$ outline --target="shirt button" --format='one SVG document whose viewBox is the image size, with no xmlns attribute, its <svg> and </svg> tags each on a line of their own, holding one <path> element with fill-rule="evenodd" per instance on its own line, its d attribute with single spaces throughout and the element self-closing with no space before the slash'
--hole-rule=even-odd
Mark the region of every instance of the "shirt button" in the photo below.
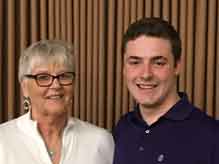
<svg viewBox="0 0 219 164">
<path fill-rule="evenodd" d="M 140 146 L 139 149 L 139 151 L 144 151 L 144 147 L 142 146 Z"/>
<path fill-rule="evenodd" d="M 146 132 L 144 133 L 149 134 L 150 132 L 150 130 L 148 129 L 144 131 Z"/>
<path fill-rule="evenodd" d="M 158 163 L 159 162 L 163 162 L 164 160 L 164 154 L 160 154 L 157 158 Z"/>
</svg>

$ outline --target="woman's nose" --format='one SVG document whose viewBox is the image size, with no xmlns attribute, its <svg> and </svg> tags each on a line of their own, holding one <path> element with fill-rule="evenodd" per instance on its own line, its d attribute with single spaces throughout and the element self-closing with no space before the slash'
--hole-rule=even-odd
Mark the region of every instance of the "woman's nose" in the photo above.
<svg viewBox="0 0 219 164">
<path fill-rule="evenodd" d="M 61 87 L 61 85 L 58 79 L 59 78 L 54 78 L 53 83 L 52 81 L 51 87 L 55 88 L 56 87 Z"/>
</svg>

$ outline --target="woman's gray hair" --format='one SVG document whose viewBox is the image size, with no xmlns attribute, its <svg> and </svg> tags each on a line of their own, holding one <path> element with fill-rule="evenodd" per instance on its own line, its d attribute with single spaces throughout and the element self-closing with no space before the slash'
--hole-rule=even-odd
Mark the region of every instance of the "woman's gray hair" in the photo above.
<svg viewBox="0 0 219 164">
<path fill-rule="evenodd" d="M 20 83 L 22 80 L 25 74 L 31 74 L 32 70 L 37 64 L 41 64 L 45 63 L 46 64 L 51 62 L 60 63 L 64 64 L 68 70 L 69 71 L 75 72 L 75 59 L 73 51 L 73 46 L 70 44 L 66 42 L 58 40 L 43 40 L 36 42 L 31 45 L 26 49 L 24 51 L 21 55 L 19 61 L 19 71 L 18 76 Z"/>
</svg>

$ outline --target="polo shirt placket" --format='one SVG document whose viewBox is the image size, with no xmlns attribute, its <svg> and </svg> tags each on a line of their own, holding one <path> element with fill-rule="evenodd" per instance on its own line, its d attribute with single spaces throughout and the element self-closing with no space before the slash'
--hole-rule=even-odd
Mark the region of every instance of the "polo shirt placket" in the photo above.
<svg viewBox="0 0 219 164">
<path fill-rule="evenodd" d="M 141 164 L 187 164 L 219 164 L 219 157 L 213 157 L 212 150 L 219 154 L 219 127 L 215 120 L 212 119 L 188 102 L 187 95 L 183 93 L 179 93 L 181 98 L 166 114 L 161 117 L 153 124 L 149 126 L 147 124 L 140 116 L 140 111 L 138 106 L 134 107 L 134 111 L 130 112 L 123 117 L 122 117 L 114 131 L 114 136 L 116 145 L 115 150 L 114 164 L 134 164 L 132 163 Z M 212 146 L 216 142 L 215 148 Z"/>
</svg>

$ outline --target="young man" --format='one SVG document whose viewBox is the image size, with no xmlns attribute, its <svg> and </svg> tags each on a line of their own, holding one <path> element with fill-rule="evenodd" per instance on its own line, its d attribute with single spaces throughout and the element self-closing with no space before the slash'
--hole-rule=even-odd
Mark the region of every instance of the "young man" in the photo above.
<svg viewBox="0 0 219 164">
<path fill-rule="evenodd" d="M 175 29 L 167 22 L 158 18 L 144 18 L 130 25 L 123 39 L 123 44 L 124 64 L 123 73 L 126 80 L 127 86 L 131 94 L 137 103 L 133 111 L 128 113 L 121 118 L 114 130 L 114 136 L 116 145 L 115 150 L 114 164 L 153 164 L 157 163 L 174 164 L 219 164 L 219 127 L 218 123 L 194 106 L 189 102 L 185 93 L 177 92 L 177 77 L 180 73 L 181 59 L 181 41 L 179 36 Z"/>
</svg>

